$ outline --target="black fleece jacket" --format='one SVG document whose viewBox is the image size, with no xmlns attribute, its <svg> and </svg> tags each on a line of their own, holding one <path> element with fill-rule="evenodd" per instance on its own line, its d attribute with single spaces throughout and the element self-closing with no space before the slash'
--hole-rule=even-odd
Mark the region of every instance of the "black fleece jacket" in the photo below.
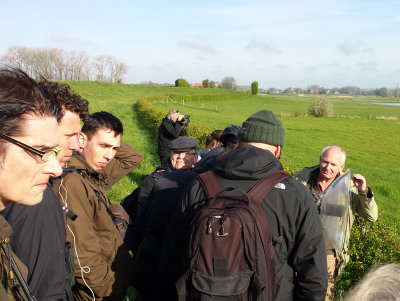
<svg viewBox="0 0 400 301">
<path fill-rule="evenodd" d="M 33 294 L 38 301 L 57 300 L 72 300 L 72 295 L 70 283 L 71 274 L 66 259 L 66 237 L 63 213 L 60 202 L 49 183 L 43 195 L 42 201 L 38 204 L 33 206 L 28 206 L 12 203 L 2 211 L 0 213 L 13 228 L 13 238 L 11 242 L 11 247 L 15 253 L 28 268 L 28 277 L 27 282 Z"/>
<path fill-rule="evenodd" d="M 170 141 L 178 137 L 179 137 L 181 131 L 182 123 L 181 121 L 174 122 L 174 121 L 169 119 L 167 117 L 163 118 L 162 122 L 158 130 L 158 152 L 159 156 L 168 156 L 169 154 L 169 149 L 168 145 L 169 141 Z"/>
</svg>

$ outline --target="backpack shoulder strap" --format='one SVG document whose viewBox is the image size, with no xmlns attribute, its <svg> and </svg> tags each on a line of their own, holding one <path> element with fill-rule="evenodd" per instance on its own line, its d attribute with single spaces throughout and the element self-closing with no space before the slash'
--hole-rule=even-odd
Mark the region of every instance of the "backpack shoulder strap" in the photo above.
<svg viewBox="0 0 400 301">
<path fill-rule="evenodd" d="M 262 210 L 260 205 L 262 201 L 275 186 L 277 184 L 283 180 L 290 177 L 290 175 L 280 170 L 270 176 L 263 179 L 257 182 L 255 186 L 248 192 L 248 194 L 252 201 L 252 205 L 250 206 L 253 210 L 254 214 L 256 218 L 260 233 L 265 234 L 260 236 L 265 251 L 266 257 L 266 261 L 268 274 L 267 276 L 269 280 L 268 283 L 268 292 L 269 300 L 273 300 L 277 278 L 275 274 L 274 251 L 270 229 L 269 223 L 266 216 Z"/>
<path fill-rule="evenodd" d="M 202 173 L 198 175 L 198 178 L 202 185 L 205 191 L 208 198 L 212 198 L 223 190 L 223 189 L 219 181 L 214 173 L 210 170 L 209 171 Z"/>
<path fill-rule="evenodd" d="M 271 175 L 258 181 L 248 193 L 248 195 L 251 199 L 252 201 L 258 205 L 261 203 L 261 202 L 266 196 L 276 185 L 277 184 L 283 180 L 290 177 L 290 175 L 282 170 L 277 171 Z"/>
</svg>

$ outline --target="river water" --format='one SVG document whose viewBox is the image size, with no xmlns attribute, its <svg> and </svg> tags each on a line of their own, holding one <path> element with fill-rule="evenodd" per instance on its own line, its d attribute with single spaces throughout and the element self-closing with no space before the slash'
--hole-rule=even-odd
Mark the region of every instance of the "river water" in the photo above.
<svg viewBox="0 0 400 301">
<path fill-rule="evenodd" d="M 400 106 L 400 103 L 388 103 L 372 102 L 364 102 L 361 104 L 370 104 L 381 105 L 396 106 Z"/>
</svg>

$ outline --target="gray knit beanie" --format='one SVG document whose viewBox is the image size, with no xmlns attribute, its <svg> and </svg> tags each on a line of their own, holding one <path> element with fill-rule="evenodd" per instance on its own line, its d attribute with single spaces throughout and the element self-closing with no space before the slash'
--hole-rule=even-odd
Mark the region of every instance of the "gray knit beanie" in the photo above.
<svg viewBox="0 0 400 301">
<path fill-rule="evenodd" d="M 243 124 L 241 129 L 238 134 L 238 139 L 244 142 L 255 142 L 266 143 L 272 145 L 277 145 L 284 146 L 284 129 L 281 122 L 273 112 L 266 110 L 262 110 L 255 113 L 248 118 Z"/>
</svg>

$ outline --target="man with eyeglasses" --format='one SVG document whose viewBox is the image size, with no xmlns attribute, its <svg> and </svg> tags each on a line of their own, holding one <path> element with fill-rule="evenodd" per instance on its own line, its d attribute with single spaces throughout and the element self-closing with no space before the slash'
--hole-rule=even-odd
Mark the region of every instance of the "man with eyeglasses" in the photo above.
<svg viewBox="0 0 400 301">
<path fill-rule="evenodd" d="M 26 299 L 34 296 L 39 300 L 67 300 L 65 279 L 60 279 L 56 276 L 61 272 L 64 278 L 69 274 L 66 272 L 64 251 L 65 231 L 54 237 L 55 228 L 62 229 L 63 224 L 61 208 L 56 206 L 47 206 L 44 195 L 51 190 L 48 185 L 49 177 L 56 177 L 61 175 L 62 169 L 56 157 L 60 152 L 58 145 L 59 135 L 57 122 L 61 109 L 59 104 L 55 102 L 43 91 L 38 87 L 37 83 L 21 70 L 9 68 L 0 68 L 0 218 L 6 220 L 12 227 L 13 235 L 8 237 L 1 237 L 1 247 L 8 255 L 3 263 L 12 262 L 10 248 L 28 268 L 27 280 L 30 290 L 25 290 Z M 47 258 L 39 257 L 40 252 L 44 247 L 47 251 Z M 3 222 L 1 234 L 10 233 Z M 2 279 L 3 286 L 10 283 L 9 279 Z M 46 242 L 42 244 L 43 240 L 37 240 L 44 236 Z M 46 265 L 46 261 L 51 262 L 51 266 Z M 7 289 L 10 295 L 10 285 Z"/>
</svg>

